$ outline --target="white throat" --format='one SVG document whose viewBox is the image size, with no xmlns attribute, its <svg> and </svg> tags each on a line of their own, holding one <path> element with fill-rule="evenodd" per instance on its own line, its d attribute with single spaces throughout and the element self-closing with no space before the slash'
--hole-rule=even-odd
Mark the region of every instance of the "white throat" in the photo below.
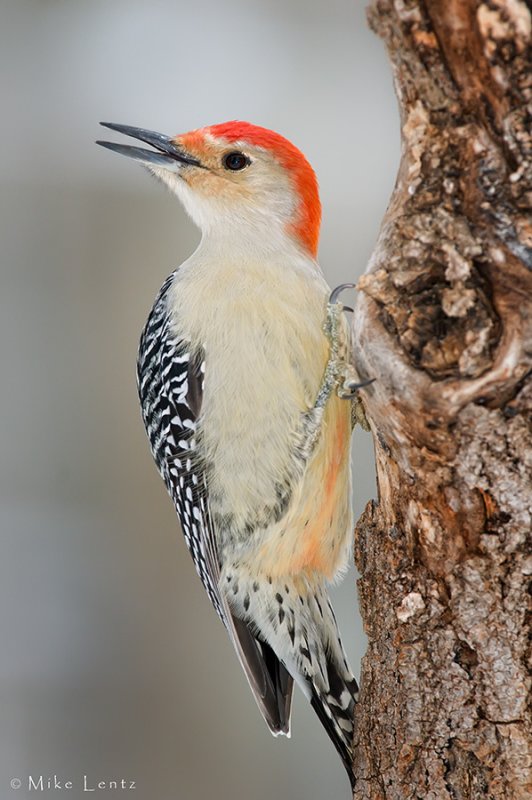
<svg viewBox="0 0 532 800">
<path fill-rule="evenodd" d="M 292 259 L 298 262 L 305 261 L 316 266 L 314 258 L 304 250 L 291 231 L 294 219 L 297 213 L 298 201 L 290 184 L 284 175 L 280 175 L 276 190 L 259 177 L 252 193 L 236 196 L 230 193 L 204 196 L 191 186 L 178 174 L 156 167 L 151 170 L 177 196 L 188 214 L 202 232 L 202 250 L 216 250 L 227 255 L 274 259 L 281 257 Z"/>
</svg>

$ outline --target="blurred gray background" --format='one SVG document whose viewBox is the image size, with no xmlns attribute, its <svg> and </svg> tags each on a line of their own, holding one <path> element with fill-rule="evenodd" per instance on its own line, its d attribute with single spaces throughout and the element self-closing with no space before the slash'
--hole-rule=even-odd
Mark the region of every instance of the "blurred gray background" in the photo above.
<svg viewBox="0 0 532 800">
<path fill-rule="evenodd" d="M 389 69 L 382 45 L 367 28 L 363 1 L 349 0 L 310 3 L 303 0 L 150 0 L 1 0 L 0 242 L 2 365 L 0 479 L 1 500 L 0 655 L 0 798 L 25 798 L 29 774 L 74 781 L 74 790 L 49 791 L 46 797 L 134 796 L 142 800 L 344 798 L 350 791 L 338 758 L 306 702 L 297 695 L 291 741 L 272 738 L 261 719 L 223 629 L 209 605 L 182 540 L 171 504 L 152 462 L 138 412 L 134 375 L 138 334 L 162 279 L 197 245 L 199 235 L 176 202 L 138 166 L 94 146 L 100 118 L 175 133 L 237 117 L 279 130 L 303 149 L 318 172 L 325 211 L 319 258 L 331 285 L 355 278 L 365 269 L 392 186 L 399 157 L 399 126 Z M 357 675 L 364 644 L 353 569 L 333 595 L 345 641 Z M 355 503 L 357 515 L 374 492 L 371 437 L 356 430 Z M 137 781 L 135 793 L 105 791 L 90 796 L 82 791 L 84 773 L 89 784 L 121 778 Z M 19 777 L 23 788 L 11 790 L 10 779 Z"/>
</svg>

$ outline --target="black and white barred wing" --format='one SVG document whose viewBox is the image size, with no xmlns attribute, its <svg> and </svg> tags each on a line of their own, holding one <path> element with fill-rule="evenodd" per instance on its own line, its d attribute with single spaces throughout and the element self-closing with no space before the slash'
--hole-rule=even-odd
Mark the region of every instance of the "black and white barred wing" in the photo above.
<svg viewBox="0 0 532 800">
<path fill-rule="evenodd" d="M 169 328 L 166 298 L 172 279 L 172 275 L 162 287 L 141 337 L 138 362 L 138 385 L 142 414 L 154 458 L 176 508 L 187 546 L 192 556 L 197 571 L 212 603 L 223 622 L 227 624 L 218 588 L 219 570 L 207 504 L 205 477 L 197 462 L 196 431 L 203 389 L 203 362 L 201 353 L 194 355 L 186 342 L 176 341 Z"/>
<path fill-rule="evenodd" d="M 202 461 L 201 444 L 198 428 L 205 376 L 205 361 L 203 352 L 192 352 L 188 342 L 179 341 L 171 331 L 167 305 L 167 293 L 173 279 L 173 274 L 163 285 L 143 332 L 140 343 L 137 374 L 139 394 L 143 418 L 155 460 L 176 508 L 186 542 L 198 573 L 213 605 L 229 633 L 258 705 L 272 732 L 288 733 L 292 690 L 292 679 L 267 645 L 258 641 L 243 621 L 234 617 L 225 598 L 219 589 L 220 567 L 215 534 L 209 510 L 206 464 Z"/>
</svg>

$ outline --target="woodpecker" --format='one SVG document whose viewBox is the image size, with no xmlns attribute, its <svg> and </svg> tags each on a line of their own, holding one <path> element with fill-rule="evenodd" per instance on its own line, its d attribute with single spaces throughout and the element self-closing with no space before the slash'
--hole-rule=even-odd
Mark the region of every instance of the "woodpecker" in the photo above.
<svg viewBox="0 0 532 800">
<path fill-rule="evenodd" d="M 97 143 L 140 162 L 175 193 L 203 234 L 198 248 L 162 285 L 140 340 L 137 375 L 142 414 L 154 458 L 175 506 L 187 545 L 210 600 L 226 628 L 260 710 L 273 735 L 289 735 L 294 680 L 301 687 L 339 753 L 353 784 L 351 744 L 358 687 L 344 652 L 326 586 L 345 569 L 350 549 L 352 525 L 350 461 L 351 403 L 344 400 L 360 389 L 349 363 L 349 332 L 338 291 L 331 293 L 316 260 L 321 211 L 316 175 L 306 158 L 293 144 L 277 133 L 246 122 L 231 121 L 171 137 L 144 129 L 111 123 L 101 125 L 150 145 L 152 149 L 109 142 Z"/>
</svg>

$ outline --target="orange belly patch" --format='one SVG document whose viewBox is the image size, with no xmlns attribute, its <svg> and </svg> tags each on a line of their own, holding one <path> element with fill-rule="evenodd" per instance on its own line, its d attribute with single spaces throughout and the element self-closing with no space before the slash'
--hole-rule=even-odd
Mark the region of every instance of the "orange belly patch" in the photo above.
<svg viewBox="0 0 532 800">
<path fill-rule="evenodd" d="M 275 528 L 259 550 L 254 566 L 274 577 L 304 573 L 319 573 L 329 579 L 333 577 L 343 561 L 346 539 L 349 535 L 351 518 L 350 505 L 350 466 L 349 462 L 351 429 L 350 404 L 335 397 L 330 402 L 325 415 L 323 432 L 302 484 L 286 516 Z"/>
</svg>

